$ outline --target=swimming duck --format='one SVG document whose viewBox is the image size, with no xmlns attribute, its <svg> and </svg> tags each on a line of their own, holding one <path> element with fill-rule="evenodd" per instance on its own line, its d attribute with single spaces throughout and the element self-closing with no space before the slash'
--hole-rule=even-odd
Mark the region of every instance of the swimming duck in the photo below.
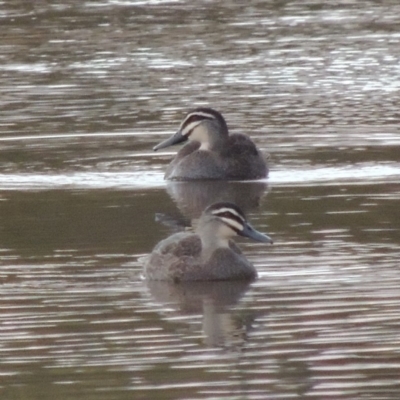
<svg viewBox="0 0 400 400">
<path fill-rule="evenodd" d="M 249 137 L 243 134 L 230 134 L 225 120 L 219 112 L 213 109 L 201 107 L 187 113 L 176 134 L 152 148 L 156 151 L 185 141 L 190 141 L 177 154 L 166 170 L 165 179 L 172 180 L 189 180 L 204 179 L 227 180 L 249 180 L 265 178 L 268 174 L 268 167 L 264 157 Z"/>
<path fill-rule="evenodd" d="M 273 244 L 272 239 L 256 230 L 249 224 L 240 208 L 235 204 L 228 202 L 220 202 L 207 207 L 201 216 L 196 226 L 195 233 L 183 232 L 176 233 L 157 244 L 152 252 L 144 262 L 144 274 L 147 280 L 160 280 L 177 282 L 184 281 L 247 280 L 251 280 L 257 277 L 257 272 L 255 268 L 245 257 L 239 248 L 230 238 L 239 235 L 244 236 L 260 242 Z"/>
</svg>

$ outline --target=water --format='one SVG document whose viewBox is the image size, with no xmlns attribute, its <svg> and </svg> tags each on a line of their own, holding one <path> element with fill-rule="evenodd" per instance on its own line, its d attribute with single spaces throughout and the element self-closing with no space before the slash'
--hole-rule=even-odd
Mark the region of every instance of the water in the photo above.
<svg viewBox="0 0 400 400">
<path fill-rule="evenodd" d="M 0 8 L 0 255 L 0 393 L 2 399 L 276 399 L 280 398 L 351 399 L 397 399 L 400 388 L 400 318 L 399 225 L 400 175 L 398 115 L 400 36 L 398 31 L 400 8 L 396 1 L 372 2 L 249 2 L 245 4 L 225 2 L 121 1 L 71 2 L 9 2 Z M 241 247 L 260 273 L 255 283 L 215 283 L 171 286 L 160 283 L 147 284 L 141 278 L 141 259 L 158 242 L 199 214 L 207 201 L 222 197 L 232 199 L 246 209 L 252 224 L 275 239 L 273 247 L 238 239 Z M 257 183 L 197 184 L 166 184 L 162 173 L 176 149 L 154 153 L 151 148 L 175 130 L 187 110 L 196 105 L 211 105 L 223 112 L 232 130 L 248 132 L 264 152 L 270 153 L 270 178 Z"/>
</svg>

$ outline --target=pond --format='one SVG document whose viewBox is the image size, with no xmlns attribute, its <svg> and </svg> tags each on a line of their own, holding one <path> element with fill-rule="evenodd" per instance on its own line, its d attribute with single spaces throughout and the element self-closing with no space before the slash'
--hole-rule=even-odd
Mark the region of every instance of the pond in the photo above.
<svg viewBox="0 0 400 400">
<path fill-rule="evenodd" d="M 397 399 L 400 391 L 400 140 L 398 111 L 400 83 L 400 6 L 397 1 L 305 1 L 249 2 L 123 1 L 116 0 L 45 2 L 16 0 L 1 9 L 0 121 L 0 393 L 2 399 L 278 399 Z M 158 242 L 197 218 L 205 205 L 222 198 L 241 204 L 253 226 L 275 239 L 272 246 L 240 238 L 235 240 L 259 272 L 256 282 L 224 282 L 173 285 L 142 280 L 142 259 Z M 269 158 L 270 177 L 256 182 L 165 182 L 162 174 L 177 150 L 176 146 L 154 153 L 151 148 L 176 130 L 188 110 L 197 106 L 210 106 L 222 112 L 232 132 L 246 132 Z"/>
</svg>

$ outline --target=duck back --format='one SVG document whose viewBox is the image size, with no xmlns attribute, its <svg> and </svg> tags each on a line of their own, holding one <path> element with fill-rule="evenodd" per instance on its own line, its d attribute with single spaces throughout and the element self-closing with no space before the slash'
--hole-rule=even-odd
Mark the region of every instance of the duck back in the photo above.
<svg viewBox="0 0 400 400">
<path fill-rule="evenodd" d="M 257 148 L 253 141 L 246 135 L 242 134 L 231 134 L 228 139 L 228 145 L 222 150 L 221 154 L 224 164 L 227 177 L 232 180 L 257 179 L 266 178 L 268 171 L 266 160 L 262 153 Z"/>
</svg>

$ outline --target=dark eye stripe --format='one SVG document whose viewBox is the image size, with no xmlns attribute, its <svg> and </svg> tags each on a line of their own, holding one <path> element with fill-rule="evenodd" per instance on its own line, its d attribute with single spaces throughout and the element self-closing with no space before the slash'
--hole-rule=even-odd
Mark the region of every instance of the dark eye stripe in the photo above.
<svg viewBox="0 0 400 400">
<path fill-rule="evenodd" d="M 230 219 L 235 221 L 241 225 L 243 225 L 244 220 L 237 215 L 234 214 L 228 211 L 224 211 L 219 213 L 218 212 L 215 214 L 216 216 L 225 218 Z"/>
<path fill-rule="evenodd" d="M 201 121 L 207 118 L 205 118 L 205 117 L 197 115 L 191 115 L 187 120 L 186 118 L 184 125 L 187 125 L 194 122 Z"/>
<path fill-rule="evenodd" d="M 239 233 L 242 232 L 243 228 L 243 224 L 242 223 L 237 221 L 230 218 L 226 218 L 222 217 L 220 220 L 231 229 L 237 233 L 237 234 L 241 234 Z"/>
<path fill-rule="evenodd" d="M 221 202 L 210 205 L 205 211 L 221 219 L 224 223 L 228 225 L 229 219 L 231 222 L 230 227 L 238 233 L 243 230 L 243 228 L 246 224 L 246 220 L 245 216 L 242 211 L 238 206 L 233 203 L 227 202 Z"/>
<path fill-rule="evenodd" d="M 194 122 L 206 120 L 206 119 L 210 120 L 215 119 L 212 115 L 204 113 L 194 113 L 187 116 L 182 125 L 182 126 L 186 126 Z"/>
</svg>

